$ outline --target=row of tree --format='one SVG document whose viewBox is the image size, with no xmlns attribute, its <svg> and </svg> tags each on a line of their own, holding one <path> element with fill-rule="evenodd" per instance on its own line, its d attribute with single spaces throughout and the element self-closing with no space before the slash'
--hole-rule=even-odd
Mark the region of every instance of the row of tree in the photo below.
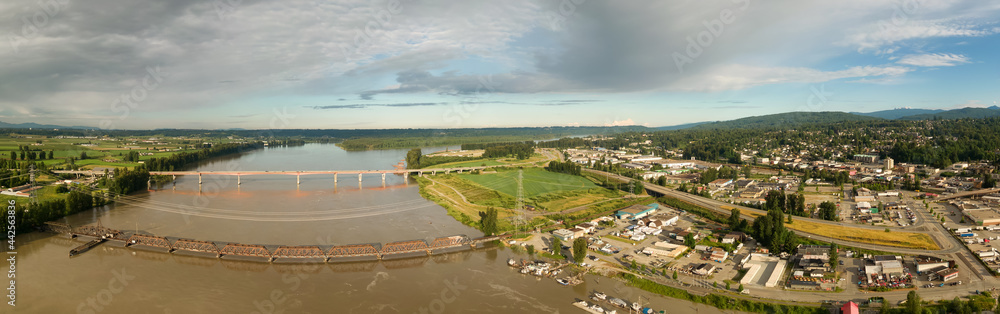
<svg viewBox="0 0 1000 314">
<path fill-rule="evenodd" d="M 516 143 L 514 144 L 486 147 L 482 156 L 485 158 L 500 158 L 513 156 L 518 159 L 528 159 L 534 152 L 534 143 Z"/>
<path fill-rule="evenodd" d="M 20 154 L 20 160 L 39 160 L 54 159 L 54 152 L 50 150 L 51 151 L 43 151 L 25 150 L 21 150 L 19 156 Z M 14 151 L 9 151 L 9 160 L 18 160 L 18 153 Z"/>
<path fill-rule="evenodd" d="M 195 152 L 183 152 L 166 157 L 154 158 L 146 161 L 145 166 L 150 171 L 171 171 L 181 168 L 187 164 L 225 155 L 244 152 L 264 147 L 263 142 L 249 142 L 247 143 L 229 143 L 212 145 L 212 147 Z"/>
<path fill-rule="evenodd" d="M 544 169 L 551 172 L 564 173 L 574 175 L 580 175 L 581 173 L 582 166 L 574 162 L 570 161 L 562 162 L 556 161 L 552 161 L 544 167 Z"/>
</svg>

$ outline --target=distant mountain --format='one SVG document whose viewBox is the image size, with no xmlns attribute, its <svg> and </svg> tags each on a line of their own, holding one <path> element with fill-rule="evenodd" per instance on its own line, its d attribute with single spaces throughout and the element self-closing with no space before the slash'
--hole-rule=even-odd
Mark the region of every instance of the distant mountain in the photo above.
<svg viewBox="0 0 1000 314">
<path fill-rule="evenodd" d="M 853 114 L 874 117 L 885 119 L 898 119 L 903 117 L 916 115 L 927 114 L 932 114 L 942 112 L 946 110 L 938 109 L 927 109 L 905 108 L 897 108 L 895 109 L 878 111 L 874 112 L 865 113 L 855 112 L 849 112 Z"/>
<path fill-rule="evenodd" d="M 829 123 L 851 121 L 858 121 L 881 120 L 881 118 L 858 115 L 841 112 L 790 112 L 776 114 L 750 117 L 733 120 L 700 124 L 690 129 L 724 129 L 747 128 L 788 127 L 798 125 L 816 123 Z"/>
<path fill-rule="evenodd" d="M 989 117 L 1000 116 L 1000 108 L 993 106 L 988 108 L 976 108 L 970 107 L 945 111 L 934 113 L 929 113 L 906 116 L 898 119 L 905 120 L 918 120 L 941 119 L 951 119 L 974 118 L 985 118 Z"/>
<path fill-rule="evenodd" d="M 16 124 L 8 123 L 0 121 L 0 128 L 27 128 L 50 129 L 91 129 L 94 127 L 74 126 L 64 126 L 43 124 L 31 123 L 22 123 Z"/>
<path fill-rule="evenodd" d="M 656 127 L 655 129 L 660 130 L 678 130 L 685 129 L 693 127 L 707 123 L 711 123 L 712 122 L 705 121 L 703 122 L 698 122 L 682 124 L 677 125 L 669 126 Z"/>
</svg>

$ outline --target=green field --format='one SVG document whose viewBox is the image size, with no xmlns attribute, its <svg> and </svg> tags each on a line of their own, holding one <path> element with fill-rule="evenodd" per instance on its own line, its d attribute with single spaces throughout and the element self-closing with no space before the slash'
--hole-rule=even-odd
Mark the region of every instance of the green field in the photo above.
<svg viewBox="0 0 1000 314">
<path fill-rule="evenodd" d="M 523 186 L 525 198 L 530 198 L 547 193 L 555 192 L 581 190 L 585 190 L 597 187 L 594 183 L 583 177 L 565 174 L 546 171 L 538 168 L 528 168 L 523 170 Z M 496 173 L 476 174 L 461 174 L 459 177 L 479 184 L 483 186 L 511 196 L 517 196 L 516 188 L 517 188 L 516 178 L 519 172 L 515 170 L 509 170 Z"/>
<path fill-rule="evenodd" d="M 461 167 L 472 167 L 489 166 L 504 165 L 507 163 L 500 162 L 493 160 L 472 160 L 474 161 L 457 162 L 441 164 L 431 166 L 426 168 L 429 169 L 456 168 Z"/>
</svg>

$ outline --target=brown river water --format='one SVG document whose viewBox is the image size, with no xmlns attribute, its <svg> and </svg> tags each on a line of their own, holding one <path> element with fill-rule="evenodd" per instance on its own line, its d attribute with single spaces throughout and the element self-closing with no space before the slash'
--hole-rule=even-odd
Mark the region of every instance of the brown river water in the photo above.
<svg viewBox="0 0 1000 314">
<path fill-rule="evenodd" d="M 491 248 L 432 256 L 371 262 L 297 264 L 231 260 L 122 247 L 104 244 L 70 259 L 68 251 L 84 242 L 48 233 L 18 234 L 17 306 L 4 308 L 3 313 L 526 313 L 585 313 L 571 304 L 576 299 L 587 299 L 590 292 L 596 290 L 631 301 L 639 299 L 666 313 L 720 313 L 710 306 L 656 296 L 607 278 L 588 276 L 583 284 L 566 288 L 552 280 L 520 274 L 506 265 L 507 258 L 527 258 L 505 249 Z M 63 219 L 75 227 L 98 221 L 107 227 L 189 239 L 272 245 L 322 245 L 387 242 L 441 237 L 460 234 L 478 238 L 483 234 L 452 219 L 442 207 L 420 197 L 416 183 L 406 183 L 401 176 L 388 175 L 384 187 L 380 176 L 372 173 L 359 184 L 356 175 L 340 175 L 335 186 L 332 176 L 302 176 L 300 186 L 293 175 L 242 176 L 238 186 L 235 177 L 205 176 L 199 193 L 198 176 L 179 176 L 176 181 L 128 197 L 133 200 L 86 212 Z M 203 162 L 191 170 L 389 170 L 406 155 L 406 150 L 347 152 L 333 145 L 309 144 L 301 147 L 269 148 Z M 442 148 L 426 148 L 425 152 L 436 151 Z"/>
</svg>

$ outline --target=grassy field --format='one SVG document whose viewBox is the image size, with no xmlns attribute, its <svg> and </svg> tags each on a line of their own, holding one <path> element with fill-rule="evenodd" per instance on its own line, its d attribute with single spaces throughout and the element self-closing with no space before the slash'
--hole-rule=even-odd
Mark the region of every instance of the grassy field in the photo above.
<svg viewBox="0 0 1000 314">
<path fill-rule="evenodd" d="M 917 249 L 936 250 L 941 249 L 928 234 L 895 231 L 887 232 L 880 230 L 856 228 L 852 227 L 840 226 L 797 220 L 793 218 L 793 222 L 790 224 L 786 223 L 785 226 L 793 230 L 805 232 L 836 239 L 854 242 L 864 243 L 897 247 Z M 744 211 L 744 213 L 755 217 L 761 216 L 759 213 Z"/>
<path fill-rule="evenodd" d="M 536 168 L 528 168 L 523 170 L 523 186 L 525 198 L 530 198 L 547 193 L 564 191 L 585 190 L 597 187 L 594 183 L 583 177 L 559 173 L 551 172 Z M 517 194 L 517 187 L 516 178 L 519 171 L 502 171 L 502 172 L 482 174 L 463 174 L 459 175 L 460 178 L 474 182 L 487 188 L 498 191 L 507 195 L 513 196 Z"/>
</svg>

